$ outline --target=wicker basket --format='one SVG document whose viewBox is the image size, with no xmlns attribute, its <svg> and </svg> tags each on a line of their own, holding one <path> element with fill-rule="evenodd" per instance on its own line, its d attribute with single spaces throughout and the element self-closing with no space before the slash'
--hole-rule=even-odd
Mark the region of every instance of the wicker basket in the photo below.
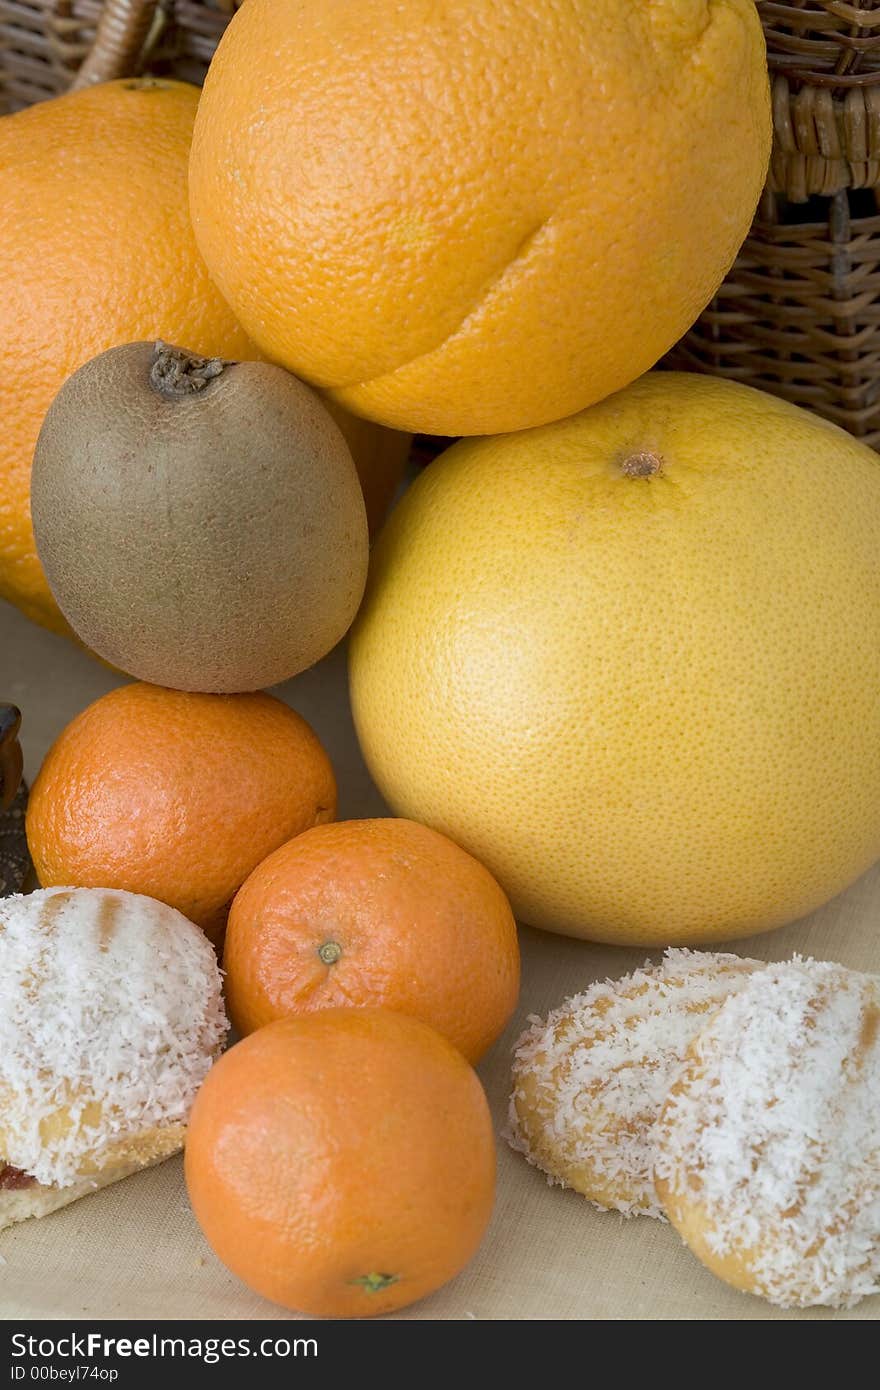
<svg viewBox="0 0 880 1390">
<path fill-rule="evenodd" d="M 880 0 L 865 0 L 860 9 L 841 0 L 795 0 L 794 4 L 758 0 L 767 42 L 772 89 L 774 141 L 768 184 L 749 236 L 733 268 L 713 302 L 667 360 L 668 365 L 727 376 L 761 388 L 814 410 L 880 450 L 880 218 L 876 187 L 880 184 Z"/>
<path fill-rule="evenodd" d="M 0 110 L 12 111 L 57 94 L 71 86 L 131 75 L 148 68 L 200 85 L 220 37 L 238 0 L 104 0 L 0 0 Z"/>
<path fill-rule="evenodd" d="M 814 409 L 880 449 L 880 208 L 875 193 L 880 181 L 880 0 L 865 0 L 859 9 L 843 0 L 757 1 L 767 39 L 772 84 L 775 140 L 768 184 L 749 239 L 717 297 L 666 361 L 670 365 L 734 377 Z M 199 83 L 237 0 L 53 0 L 0 0 L 0 110 L 14 110 L 69 87 L 149 69 Z"/>
</svg>

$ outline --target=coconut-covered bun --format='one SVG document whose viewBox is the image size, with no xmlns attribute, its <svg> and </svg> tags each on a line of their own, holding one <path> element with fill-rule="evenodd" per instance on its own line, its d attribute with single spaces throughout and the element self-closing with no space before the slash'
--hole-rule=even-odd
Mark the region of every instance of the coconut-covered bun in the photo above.
<svg viewBox="0 0 880 1390">
<path fill-rule="evenodd" d="M 508 1134 L 510 1143 L 547 1174 L 549 1180 L 575 1189 L 601 1208 L 661 1217 L 664 1213 L 653 1184 L 653 1131 L 671 1084 L 697 1031 L 733 991 L 739 990 L 762 963 L 728 954 L 672 949 L 657 966 L 649 964 L 616 981 L 598 982 L 551 1013 L 545 1022 L 535 1018 L 515 1048 Z"/>
<path fill-rule="evenodd" d="M 880 1290 L 880 980 L 833 964 L 795 959 L 755 974 L 735 997 L 730 998 L 693 1043 L 687 1065 L 674 1084 L 657 1127 L 656 1183 L 671 1222 L 706 1266 L 729 1283 L 787 1308 L 821 1305 L 847 1307 Z"/>
<path fill-rule="evenodd" d="M 51 1210 L 91 1190 L 165 1158 L 182 1147 L 189 1110 L 200 1085 L 221 1048 L 228 1027 L 221 996 L 221 978 L 215 954 L 205 935 L 177 911 L 150 898 L 116 890 L 56 888 L 0 900 L 0 1226 Z"/>
</svg>

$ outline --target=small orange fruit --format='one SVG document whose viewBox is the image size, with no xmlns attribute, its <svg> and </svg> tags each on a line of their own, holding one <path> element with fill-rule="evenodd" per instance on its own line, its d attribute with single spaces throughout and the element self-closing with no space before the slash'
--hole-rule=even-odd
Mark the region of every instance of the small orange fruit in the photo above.
<svg viewBox="0 0 880 1390">
<path fill-rule="evenodd" d="M 471 1062 L 477 1061 L 503 1030 L 517 1002 L 520 964 L 516 926 L 507 898 L 488 870 L 448 838 L 416 822 L 391 818 L 342 822 L 318 826 L 280 848 L 254 870 L 234 900 L 229 919 L 224 958 L 230 1013 L 240 1033 L 248 1033 L 276 1019 L 339 1005 L 386 1006 L 420 1018 L 446 1036 Z"/>
<path fill-rule="evenodd" d="M 263 693 L 240 695 L 192 694 L 139 683 L 120 687 L 96 701 L 71 722 L 51 747 L 32 789 L 27 817 L 27 838 L 36 871 L 42 886 L 112 887 L 149 895 L 175 907 L 215 937 L 222 930 L 230 900 L 246 877 L 263 858 L 290 837 L 335 814 L 336 784 L 328 757 L 308 723 L 281 701 Z"/>
<path fill-rule="evenodd" d="M 221 1260 L 251 1288 L 285 1307 L 320 1316 L 360 1317 L 391 1312 L 431 1293 L 458 1273 L 475 1252 L 491 1216 L 495 1178 L 495 1147 L 488 1104 L 476 1074 L 447 1040 L 418 1020 L 384 1009 L 330 1009 L 305 1017 L 280 1020 L 251 1035 L 224 1055 L 207 1077 L 192 1110 L 185 1157 L 186 1178 L 192 1207 L 207 1239 Z"/>
</svg>

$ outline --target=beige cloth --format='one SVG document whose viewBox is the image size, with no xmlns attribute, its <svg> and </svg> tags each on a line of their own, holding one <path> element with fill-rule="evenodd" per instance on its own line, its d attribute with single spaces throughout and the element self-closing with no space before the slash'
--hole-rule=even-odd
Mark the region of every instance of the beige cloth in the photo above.
<svg viewBox="0 0 880 1390">
<path fill-rule="evenodd" d="M 417 1319 L 746 1319 L 815 1317 L 878 1319 L 880 1296 L 848 1312 L 785 1313 L 726 1287 L 701 1267 L 667 1225 L 596 1212 L 577 1194 L 548 1186 L 541 1175 L 499 1141 L 499 1186 L 494 1220 L 484 1244 L 469 1268 L 444 1290 L 396 1316 Z M 200 1234 L 187 1203 L 179 1158 L 83 1200 L 55 1215 L 0 1234 L 0 1314 L 4 1319 L 165 1318 L 268 1319 L 287 1315 L 250 1292 L 215 1259 Z M 27 768 L 32 776 L 50 742 L 75 713 L 119 681 L 68 642 L 37 630 L 0 603 L 0 699 L 16 701 L 24 712 L 23 739 Z M 642 961 L 647 953 L 598 947 L 523 929 L 523 997 L 514 1023 L 480 1068 L 500 1131 L 506 1112 L 510 1048 L 529 1013 L 542 1013 L 598 977 L 620 974 Z M 795 950 L 880 972 L 880 865 L 845 894 L 806 921 L 734 948 L 769 959 L 785 958 Z M 361 761 L 348 713 L 343 658 L 339 653 L 280 692 L 312 723 L 330 751 L 340 781 L 340 816 L 381 814 L 383 807 Z"/>
</svg>

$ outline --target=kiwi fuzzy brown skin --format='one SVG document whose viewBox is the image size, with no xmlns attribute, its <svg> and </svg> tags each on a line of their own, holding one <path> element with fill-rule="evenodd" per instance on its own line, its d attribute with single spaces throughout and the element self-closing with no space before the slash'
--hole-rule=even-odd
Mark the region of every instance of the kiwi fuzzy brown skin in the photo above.
<svg viewBox="0 0 880 1390">
<path fill-rule="evenodd" d="M 363 496 L 349 447 L 316 392 L 282 369 L 262 362 L 224 363 L 151 342 L 113 348 L 84 365 L 64 384 L 45 418 L 33 461 L 31 505 L 38 552 L 57 603 L 81 640 L 112 665 L 142 680 L 183 690 L 238 693 L 276 684 L 313 665 L 345 635 L 363 596 L 368 562 L 368 531 Z"/>
</svg>

